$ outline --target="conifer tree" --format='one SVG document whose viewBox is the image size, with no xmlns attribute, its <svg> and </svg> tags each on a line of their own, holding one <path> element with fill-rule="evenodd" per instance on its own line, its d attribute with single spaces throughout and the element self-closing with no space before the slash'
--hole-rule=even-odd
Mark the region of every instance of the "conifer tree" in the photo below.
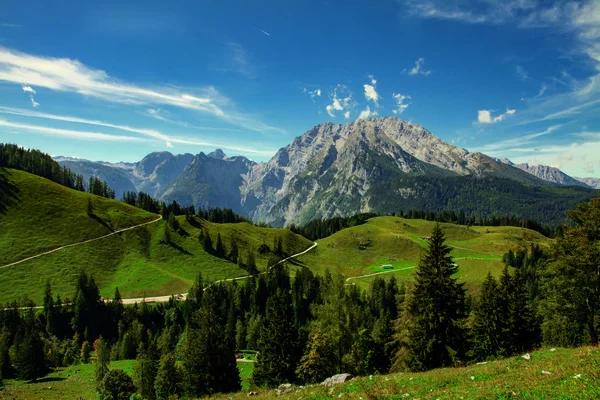
<svg viewBox="0 0 600 400">
<path fill-rule="evenodd" d="M 246 269 L 249 275 L 256 275 L 258 274 L 258 270 L 256 265 L 254 252 L 250 250 L 248 254 L 246 265 Z"/>
<path fill-rule="evenodd" d="M 25 380 L 30 380 L 35 383 L 39 378 L 45 375 L 47 371 L 45 360 L 44 348 L 44 344 L 41 338 L 41 334 L 40 330 L 37 326 L 34 310 L 30 310 L 26 318 L 26 331 L 22 340 L 16 344 L 14 353 L 16 357 L 13 363 L 17 372 L 19 378 Z"/>
<path fill-rule="evenodd" d="M 46 322 L 46 330 L 51 336 L 54 332 L 54 317 L 55 313 L 54 306 L 54 302 L 52 294 L 51 284 L 49 280 L 46 282 L 43 301 L 44 315 Z"/>
<path fill-rule="evenodd" d="M 230 341 L 223 340 L 225 335 L 224 322 L 220 313 L 219 288 L 212 287 L 203 294 L 202 307 L 192 315 L 192 320 L 187 329 L 182 354 L 182 363 L 184 370 L 186 391 L 189 396 L 198 397 L 220 392 L 234 392 L 241 388 L 240 379 L 232 346 Z"/>
<path fill-rule="evenodd" d="M 107 372 L 102 382 L 99 387 L 100 396 L 100 400 L 130 400 L 130 398 L 135 392 L 135 386 L 131 377 L 121 369 L 115 369 Z"/>
<path fill-rule="evenodd" d="M 171 236 L 170 231 L 171 229 L 168 223 L 164 225 L 163 240 L 165 244 L 170 244 L 171 242 Z"/>
<path fill-rule="evenodd" d="M 230 247 L 231 249 L 228 256 L 229 260 L 233 262 L 234 263 L 238 263 L 238 258 L 239 252 L 237 242 L 233 236 L 232 235 L 230 242 Z"/>
<path fill-rule="evenodd" d="M 472 334 L 472 350 L 476 359 L 481 360 L 498 356 L 501 352 L 503 346 L 502 339 L 504 334 L 507 314 L 502 313 L 500 301 L 498 284 L 495 278 L 488 271 L 488 275 L 482 285 L 480 298 L 475 302 L 473 313 Z"/>
<path fill-rule="evenodd" d="M 300 381 L 306 384 L 312 384 L 320 382 L 336 373 L 337 369 L 337 364 L 335 361 L 335 351 L 329 338 L 324 335 L 319 331 L 315 331 L 310 337 L 307 343 L 305 352 L 300 361 L 296 371 L 297 376 Z"/>
<path fill-rule="evenodd" d="M 145 399 L 151 400 L 155 399 L 155 391 L 154 387 L 157 374 L 157 365 L 156 360 L 153 359 L 152 350 L 150 349 L 142 343 L 139 348 L 137 358 L 136 356 L 137 363 L 134 368 L 134 382 L 139 392 L 143 397 Z"/>
<path fill-rule="evenodd" d="M 81 363 L 84 364 L 88 364 L 90 359 L 91 351 L 92 349 L 90 344 L 89 341 L 85 341 L 82 345 L 80 355 Z"/>
<path fill-rule="evenodd" d="M 267 302 L 266 311 L 257 345 L 258 354 L 252 377 L 255 385 L 271 387 L 284 383 L 292 383 L 295 379 L 295 372 L 299 359 L 297 331 L 293 325 L 283 321 L 293 321 L 294 315 L 289 292 L 278 290 L 277 294 L 269 298 Z"/>
<path fill-rule="evenodd" d="M 412 320 L 412 328 L 404 332 L 407 336 L 404 344 L 406 348 L 400 353 L 404 360 L 405 365 L 411 370 L 419 371 L 448 366 L 452 366 L 464 357 L 466 336 L 464 326 L 465 314 L 465 289 L 453 276 L 458 270 L 458 266 L 454 264 L 450 255 L 451 249 L 445 242 L 445 238 L 440 226 L 436 224 L 431 235 L 428 247 L 420 259 L 417 269 L 412 296 L 408 297 L 405 303 L 407 313 L 406 317 Z"/>
<path fill-rule="evenodd" d="M 175 357 L 171 354 L 165 354 L 161 359 L 154 384 L 156 397 L 157 400 L 167 400 L 178 396 L 182 393 L 181 388 L 181 371 L 177 366 Z"/>
<path fill-rule="evenodd" d="M 225 251 L 220 233 L 218 233 L 217 238 L 215 253 L 216 256 L 220 258 L 224 258 L 225 256 Z"/>
<path fill-rule="evenodd" d="M 206 252 L 210 254 L 214 253 L 214 251 L 212 241 L 209 232 L 205 232 L 203 238 L 203 247 Z"/>
</svg>

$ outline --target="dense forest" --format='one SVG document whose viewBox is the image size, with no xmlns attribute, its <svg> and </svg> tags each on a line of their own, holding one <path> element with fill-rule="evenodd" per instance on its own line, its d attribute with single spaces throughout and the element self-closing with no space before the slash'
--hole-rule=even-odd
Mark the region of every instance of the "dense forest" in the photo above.
<svg viewBox="0 0 600 400">
<path fill-rule="evenodd" d="M 21 170 L 43 177 L 66 187 L 80 191 L 85 192 L 86 188 L 83 176 L 76 174 L 66 167 L 62 167 L 47 154 L 40 151 L 27 149 L 11 144 L 0 144 L 0 168 L 9 168 Z M 87 191 L 93 194 L 109 198 L 115 198 L 115 192 L 107 184 L 107 183 L 96 178 L 90 178 L 87 184 Z"/>
<path fill-rule="evenodd" d="M 95 363 L 97 387 L 102 399 L 113 398 L 118 391 L 148 399 L 166 399 L 173 395 L 194 397 L 241 389 L 235 357 L 236 350 L 249 349 L 258 351 L 252 379 L 254 386 L 271 387 L 284 383 L 312 384 L 340 372 L 364 375 L 394 371 L 422 371 L 440 367 L 450 367 L 521 354 L 542 345 L 565 346 L 598 345 L 598 324 L 600 301 L 600 285 L 597 268 L 600 263 L 600 198 L 579 205 L 568 214 L 572 222 L 550 251 L 544 252 L 536 246 L 510 251 L 504 257 L 506 267 L 499 278 L 488 275 L 477 298 L 472 298 L 455 276 L 458 266 L 453 262 L 441 228 L 437 224 L 417 267 L 414 281 L 400 286 L 394 279 L 375 279 L 366 291 L 345 283 L 343 277 L 328 273 L 317 277 L 308 269 L 299 269 L 293 278 L 286 267 L 278 265 L 257 276 L 249 276 L 245 281 L 211 284 L 199 275 L 185 300 L 152 305 L 123 306 L 118 288 L 110 301 L 101 300 L 94 278 L 81 273 L 71 299 L 54 298 L 48 282 L 42 310 L 36 311 L 32 302 L 6 304 L 0 315 L 0 376 L 36 381 L 50 369 L 78 363 Z M 110 368 L 109 360 L 134 359 L 138 360 L 133 378 L 120 370 Z"/>
</svg>

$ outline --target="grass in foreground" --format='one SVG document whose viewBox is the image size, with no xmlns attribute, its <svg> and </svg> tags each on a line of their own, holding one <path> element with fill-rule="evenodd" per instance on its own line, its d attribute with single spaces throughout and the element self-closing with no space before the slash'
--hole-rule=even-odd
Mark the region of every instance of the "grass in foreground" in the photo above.
<svg viewBox="0 0 600 400">
<path fill-rule="evenodd" d="M 277 396 L 274 390 L 259 390 L 258 398 L 267 399 L 281 398 L 290 399 L 316 399 L 337 398 L 374 399 L 593 399 L 600 398 L 600 349 L 586 347 L 575 349 L 558 349 L 554 351 L 543 349 L 532 353 L 529 361 L 519 356 L 499 361 L 494 361 L 481 365 L 472 365 L 467 367 L 439 369 L 421 373 L 404 373 L 356 378 L 343 385 L 330 388 L 319 385 L 310 386 L 283 396 Z M 231 397 L 235 399 L 246 398 L 246 393 L 238 393 Z M 219 395 L 218 398 L 228 398 L 231 396 Z M 545 375 L 542 371 L 550 372 Z"/>
</svg>

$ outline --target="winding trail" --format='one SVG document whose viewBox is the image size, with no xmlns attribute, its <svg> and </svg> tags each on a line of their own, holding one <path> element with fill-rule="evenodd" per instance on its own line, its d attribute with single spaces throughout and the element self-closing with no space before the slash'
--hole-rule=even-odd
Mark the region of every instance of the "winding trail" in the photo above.
<svg viewBox="0 0 600 400">
<path fill-rule="evenodd" d="M 87 240 L 66 245 L 32 256 L 23 259 L 15 262 L 0 266 L 0 270 L 1 269 L 7 268 L 42 256 L 56 252 L 63 249 L 85 244 L 106 238 L 126 231 L 134 229 L 157 222 L 162 219 L 162 216 L 158 216 L 160 217 L 155 220 L 136 225 L 126 228 L 121 229 L 99 237 Z"/>
<path fill-rule="evenodd" d="M 408 267 L 399 269 L 383 271 L 381 272 L 374 273 L 358 276 L 346 278 L 345 282 L 349 282 L 351 280 L 356 279 L 360 279 L 379 275 L 389 273 L 399 272 L 400 271 L 414 269 L 417 267 L 415 266 L 411 267 Z"/>
<path fill-rule="evenodd" d="M 175 296 L 177 299 L 182 300 L 186 299 L 188 293 L 181 293 L 183 294 L 178 294 L 163 296 L 144 297 L 138 298 L 134 298 L 122 299 L 123 304 L 132 304 L 145 302 L 148 303 L 156 303 L 167 302 L 171 297 Z M 259 274 L 267 274 L 270 269 L 291 259 L 305 254 L 318 246 L 318 245 L 315 241 L 312 246 L 305 250 L 299 253 L 294 254 L 283 259 L 271 266 L 265 271 Z M 247 275 L 240 277 L 230 278 L 219 280 L 213 282 L 203 289 L 204 291 L 213 286 L 219 283 L 223 282 L 227 282 L 246 279 L 252 275 Z"/>
</svg>

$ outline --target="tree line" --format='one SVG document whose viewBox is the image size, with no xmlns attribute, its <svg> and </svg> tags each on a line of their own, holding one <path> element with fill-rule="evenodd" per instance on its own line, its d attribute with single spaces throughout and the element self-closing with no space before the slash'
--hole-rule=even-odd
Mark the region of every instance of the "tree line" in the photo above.
<svg viewBox="0 0 600 400">
<path fill-rule="evenodd" d="M 31 150 L 12 144 L 0 144 L 0 168 L 10 168 L 24 171 L 50 180 L 63 186 L 83 192 L 88 192 L 100 196 L 115 199 L 115 192 L 105 182 L 93 177 L 88 180 L 86 189 L 86 183 L 82 175 L 76 174 L 68 168 L 62 166 L 53 160 L 51 156 L 38 150 Z"/>
<path fill-rule="evenodd" d="M 547 225 L 528 218 L 517 217 L 512 215 L 483 217 L 472 214 L 467 216 L 466 211 L 444 210 L 439 212 L 411 209 L 406 211 L 403 210 L 389 214 L 366 213 L 362 213 L 347 217 L 337 217 L 319 220 L 313 220 L 302 226 L 298 226 L 293 224 L 288 227 L 291 231 L 312 240 L 318 240 L 329 236 L 341 230 L 366 223 L 368 219 L 379 216 L 396 216 L 408 219 L 420 219 L 444 223 L 451 223 L 469 226 L 514 226 L 533 230 L 551 238 L 562 235 L 563 229 L 563 225 Z"/>
</svg>

